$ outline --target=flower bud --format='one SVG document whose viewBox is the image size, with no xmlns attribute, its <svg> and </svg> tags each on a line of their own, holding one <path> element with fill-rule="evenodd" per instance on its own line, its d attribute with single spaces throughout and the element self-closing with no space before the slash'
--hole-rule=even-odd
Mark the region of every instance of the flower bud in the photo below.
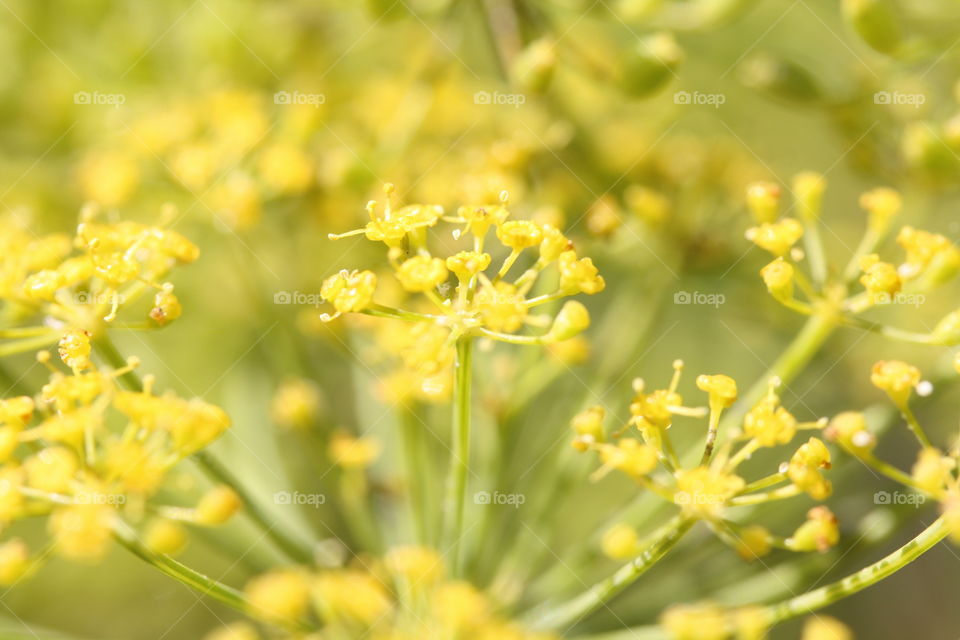
<svg viewBox="0 0 960 640">
<path fill-rule="evenodd" d="M 777 300 L 783 302 L 793 298 L 795 269 L 790 263 L 785 261 L 782 256 L 778 258 L 764 267 L 760 272 L 769 293 Z"/>
<path fill-rule="evenodd" d="M 960 308 L 944 316 L 935 326 L 932 335 L 937 343 L 950 346 L 960 343 Z"/>
<path fill-rule="evenodd" d="M 144 541 L 147 547 L 156 553 L 166 555 L 176 555 L 186 546 L 188 539 L 186 530 L 180 523 L 165 519 L 153 520 L 146 530 L 144 536 Z"/>
<path fill-rule="evenodd" d="M 793 192 L 796 198 L 800 218 L 806 222 L 810 222 L 818 219 L 820 215 L 822 206 L 822 197 L 826 187 L 826 182 L 823 176 L 814 172 L 803 172 L 793 177 Z"/>
<path fill-rule="evenodd" d="M 769 182 L 754 182 L 747 186 L 746 202 L 756 222 L 761 224 L 774 222 L 778 214 L 781 195 L 781 189 L 779 185 Z"/>
<path fill-rule="evenodd" d="M 838 522 L 834 514 L 826 507 L 821 505 L 810 509 L 807 515 L 807 519 L 794 533 L 791 537 L 786 540 L 786 546 L 795 551 L 817 551 L 824 552 L 839 542 L 839 531 Z"/>
<path fill-rule="evenodd" d="M 572 338 L 587 329 L 591 323 L 589 313 L 583 304 L 574 300 L 567 300 L 557 315 L 550 330 L 544 338 L 550 341 L 562 341 Z"/>
<path fill-rule="evenodd" d="M 639 546 L 639 538 L 636 530 L 628 524 L 620 523 L 605 531 L 601 540 L 601 549 L 606 556 L 612 559 L 625 559 L 633 557 L 638 554 Z"/>
<path fill-rule="evenodd" d="M 201 524 L 208 525 L 217 525 L 225 523 L 242 507 L 242 503 L 238 495 L 229 487 L 225 485 L 219 485 L 212 488 L 202 496 L 195 509 L 196 521 Z"/>
</svg>

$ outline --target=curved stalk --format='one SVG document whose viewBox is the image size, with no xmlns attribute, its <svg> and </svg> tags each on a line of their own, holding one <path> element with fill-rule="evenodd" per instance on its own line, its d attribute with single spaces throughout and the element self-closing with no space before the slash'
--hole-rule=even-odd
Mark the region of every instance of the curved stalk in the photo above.
<svg viewBox="0 0 960 640">
<path fill-rule="evenodd" d="M 786 620 L 813 612 L 860 591 L 888 577 L 903 568 L 929 550 L 951 533 L 945 519 L 941 517 L 908 543 L 876 562 L 838 581 L 766 607 L 772 625 Z"/>
<path fill-rule="evenodd" d="M 609 577 L 596 584 L 584 593 L 568 601 L 538 614 L 534 611 L 534 616 L 530 623 L 531 628 L 539 630 L 555 630 L 570 627 L 602 606 L 629 586 L 665 556 L 679 541 L 696 521 L 677 515 L 656 533 L 653 540 L 642 553 Z"/>
</svg>

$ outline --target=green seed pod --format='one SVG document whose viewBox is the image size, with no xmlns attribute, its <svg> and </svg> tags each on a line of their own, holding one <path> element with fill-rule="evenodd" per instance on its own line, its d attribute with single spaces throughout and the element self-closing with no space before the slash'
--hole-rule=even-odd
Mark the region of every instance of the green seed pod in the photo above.
<svg viewBox="0 0 960 640">
<path fill-rule="evenodd" d="M 748 59 L 740 68 L 739 75 L 742 82 L 748 87 L 763 91 L 777 98 L 789 101 L 809 103 L 818 101 L 823 97 L 820 89 L 813 77 L 806 69 L 791 61 L 768 54 L 756 54 Z"/>
<path fill-rule="evenodd" d="M 518 55 L 511 68 L 511 74 L 516 84 L 533 93 L 542 93 L 549 85 L 556 67 L 557 61 L 556 47 L 552 41 L 545 39 L 540 39 L 531 43 Z"/>
<path fill-rule="evenodd" d="M 632 97 L 641 98 L 649 96 L 666 86 L 675 74 L 675 70 L 683 60 L 683 51 L 676 42 L 672 34 L 668 32 L 661 32 L 641 38 L 628 57 L 625 66 L 622 81 L 624 91 Z"/>
<path fill-rule="evenodd" d="M 857 34 L 872 48 L 879 52 L 886 54 L 891 54 L 899 47 L 902 41 L 902 34 L 896 13 L 888 0 L 843 0 L 842 7 L 843 15 Z"/>
</svg>

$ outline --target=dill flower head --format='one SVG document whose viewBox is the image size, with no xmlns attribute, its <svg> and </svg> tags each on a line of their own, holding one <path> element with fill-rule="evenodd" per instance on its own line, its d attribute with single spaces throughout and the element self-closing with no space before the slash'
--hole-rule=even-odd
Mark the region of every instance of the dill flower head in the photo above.
<svg viewBox="0 0 960 640">
<path fill-rule="evenodd" d="M 550 344 L 573 338 L 589 326 L 589 314 L 584 306 L 569 300 L 551 319 L 535 314 L 537 308 L 579 293 L 594 294 L 604 290 L 605 283 L 591 259 L 578 256 L 570 241 L 554 227 L 529 220 L 511 219 L 505 192 L 498 204 L 461 207 L 455 215 L 447 215 L 440 206 L 415 204 L 398 207 L 394 204 L 394 186 L 385 186 L 387 200 L 382 211 L 374 201 L 368 205 L 370 220 L 363 228 L 330 237 L 335 239 L 360 234 L 387 247 L 387 257 L 397 282 L 412 298 L 410 310 L 390 307 L 374 302 L 378 277 L 371 271 L 342 271 L 324 281 L 320 295 L 333 306 L 335 313 L 322 316 L 327 321 L 346 313 L 357 312 L 431 325 L 439 329 L 447 347 L 460 338 L 479 337 L 518 344 Z M 457 249 L 435 255 L 427 230 L 442 224 L 453 225 L 452 237 Z M 549 327 L 547 331 L 532 335 L 523 331 L 526 327 Z M 446 354 L 436 353 L 438 364 L 446 359 Z M 499 247 L 490 246 L 494 237 Z M 439 244 L 450 246 L 449 239 Z"/>
<path fill-rule="evenodd" d="M 37 359 L 51 370 L 47 383 L 35 400 L 22 396 L 0 400 L 0 519 L 6 524 L 27 516 L 45 516 L 54 551 L 65 557 L 82 561 L 96 561 L 105 554 L 118 527 L 145 524 L 144 540 L 162 553 L 176 553 L 186 544 L 186 534 L 178 525 L 163 518 L 144 523 L 144 506 L 156 499 L 171 469 L 181 460 L 208 445 L 231 424 L 222 409 L 198 399 L 185 400 L 169 393 L 158 397 L 152 393 L 153 379 L 145 378 L 143 391 L 122 391 L 115 380 L 137 367 L 136 357 L 125 367 L 111 371 L 97 366 L 90 357 L 90 337 L 86 331 L 69 329 L 64 332 L 57 347 L 68 373 L 54 367 L 49 352 L 40 352 Z M 150 506 L 178 520 L 203 525 L 221 524 L 241 506 L 231 489 L 215 488 L 194 508 L 154 504 Z"/>
</svg>

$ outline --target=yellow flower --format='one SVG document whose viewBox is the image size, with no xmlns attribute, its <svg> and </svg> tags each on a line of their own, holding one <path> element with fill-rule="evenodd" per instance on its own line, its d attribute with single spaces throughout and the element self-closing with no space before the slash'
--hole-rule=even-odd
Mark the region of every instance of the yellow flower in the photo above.
<svg viewBox="0 0 960 640">
<path fill-rule="evenodd" d="M 446 267 L 455 274 L 462 283 L 470 280 L 479 273 L 487 268 L 490 264 L 492 257 L 488 254 L 475 251 L 462 251 L 446 259 Z"/>
<path fill-rule="evenodd" d="M 147 547 L 156 553 L 168 555 L 175 555 L 181 552 L 186 545 L 188 540 L 187 532 L 180 523 L 165 519 L 156 519 L 150 523 L 144 534 L 144 542 Z"/>
<path fill-rule="evenodd" d="M 565 303 L 556 317 L 548 333 L 544 336 L 544 340 L 557 341 L 563 341 L 571 339 L 586 330 L 590 324 L 590 316 L 585 306 L 574 300 L 570 300 Z"/>
<path fill-rule="evenodd" d="M 751 438 L 755 438 L 761 446 L 769 447 L 790 442 L 795 435 L 797 422 L 793 415 L 779 404 L 781 399 L 771 389 L 770 393 L 745 415 L 743 425 L 745 434 Z"/>
<path fill-rule="evenodd" d="M 720 516 L 727 501 L 745 486 L 743 479 L 736 475 L 705 466 L 701 466 L 688 470 L 679 470 L 676 475 L 677 479 L 677 489 L 674 495 L 674 502 L 681 507 L 684 513 L 690 517 L 706 519 L 713 519 Z"/>
<path fill-rule="evenodd" d="M 222 524 L 231 518 L 242 506 L 240 498 L 233 489 L 225 485 L 217 485 L 203 495 L 195 508 L 196 520 L 199 524 L 210 525 L 217 525 Z"/>
<path fill-rule="evenodd" d="M 358 621 L 366 626 L 372 624 L 387 614 L 392 606 L 387 589 L 379 580 L 367 573 L 348 569 L 346 570 L 324 571 L 313 581 L 313 591 L 316 595 L 321 615 L 326 621 L 332 623 L 342 619 Z"/>
<path fill-rule="evenodd" d="M 859 412 L 844 412 L 834 417 L 830 422 L 824 433 L 829 440 L 836 442 L 855 455 L 864 455 L 870 452 L 876 445 L 876 439 L 868 429 L 864 415 Z"/>
<path fill-rule="evenodd" d="M 875 253 L 863 257 L 860 261 L 860 266 L 864 273 L 860 280 L 869 294 L 871 301 L 877 303 L 889 303 L 894 295 L 901 290 L 902 283 L 896 267 L 889 263 L 879 261 L 879 257 Z"/>
<path fill-rule="evenodd" d="M 581 292 L 591 295 L 598 293 L 605 288 L 605 282 L 590 258 L 577 258 L 575 251 L 564 251 L 558 256 L 560 273 L 560 289 L 570 294 Z"/>
<path fill-rule="evenodd" d="M 660 619 L 660 624 L 673 640 L 726 640 L 729 636 L 728 623 L 726 613 L 721 606 L 711 603 L 701 603 L 699 604 L 683 604 L 670 606 L 662 615 Z"/>
<path fill-rule="evenodd" d="M 777 223 L 765 223 L 747 230 L 746 238 L 758 246 L 778 257 L 783 256 L 788 253 L 793 246 L 803 236 L 803 227 L 798 221 L 792 218 L 785 218 Z"/>
<path fill-rule="evenodd" d="M 76 560 L 85 561 L 99 560 L 105 554 L 111 539 L 113 522 L 117 515 L 111 507 L 100 504 L 77 504 L 69 506 L 55 508 L 47 522 L 57 551 L 65 557 Z"/>
<path fill-rule="evenodd" d="M 443 577 L 444 571 L 443 559 L 435 550 L 421 546 L 412 545 L 397 547 L 390 549 L 384 558 L 387 568 L 396 575 L 403 578 L 413 587 L 426 587 L 437 582 Z"/>
<path fill-rule="evenodd" d="M 481 624 L 489 615 L 489 604 L 484 596 L 475 588 L 467 582 L 459 581 L 440 584 L 431 596 L 431 603 L 433 614 L 445 628 L 456 630 L 463 630 L 473 628 Z"/>
<path fill-rule="evenodd" d="M 633 477 L 645 476 L 656 468 L 658 461 L 657 451 L 654 447 L 632 438 L 622 438 L 615 444 L 603 444 L 600 448 L 600 459 L 605 466 L 619 470 Z"/>
<path fill-rule="evenodd" d="M 817 551 L 824 552 L 839 542 L 839 530 L 836 516 L 826 507 L 821 505 L 808 510 L 807 519 L 785 542 L 787 547 L 795 551 Z"/>
<path fill-rule="evenodd" d="M 953 477 L 952 472 L 956 465 L 955 460 L 942 454 L 937 448 L 927 447 L 920 451 L 918 458 L 912 469 L 912 478 L 919 488 L 931 494 L 937 495 L 943 492 Z"/>
<path fill-rule="evenodd" d="M 19 538 L 11 538 L 0 545 L 0 585 L 10 587 L 21 579 L 30 567 L 29 560 L 29 550 L 25 543 Z"/>
<path fill-rule="evenodd" d="M 772 296 L 777 300 L 782 302 L 793 298 L 795 270 L 793 266 L 781 257 L 780 257 L 768 264 L 760 271 L 765 285 Z"/>
<path fill-rule="evenodd" d="M 519 293 L 516 286 L 506 282 L 500 281 L 492 285 L 482 286 L 477 293 L 475 299 L 476 307 L 482 316 L 484 326 L 496 331 L 511 333 L 518 331 L 523 325 L 527 317 L 528 311 L 523 294 Z"/>
<path fill-rule="evenodd" d="M 380 441 L 372 437 L 355 438 L 346 432 L 339 432 L 331 437 L 329 445 L 329 455 L 334 463 L 346 469 L 352 469 L 365 468 L 374 462 L 381 452 L 381 446 Z"/>
<path fill-rule="evenodd" d="M 893 189 L 885 187 L 879 187 L 860 194 L 859 205 L 869 213 L 869 227 L 877 233 L 881 233 L 889 227 L 890 220 L 899 213 L 902 206 L 902 198 L 899 192 Z"/>
<path fill-rule="evenodd" d="M 746 196 L 747 204 L 755 220 L 759 223 L 772 223 L 777 217 L 781 194 L 781 189 L 779 185 L 769 182 L 756 182 L 748 185 Z"/>
<path fill-rule="evenodd" d="M 285 143 L 274 143 L 262 151 L 258 163 L 259 176 L 270 189 L 281 194 L 296 194 L 304 191 L 313 183 L 315 170 L 312 162 L 307 154 L 295 146 Z"/>
<path fill-rule="evenodd" d="M 344 270 L 324 281 L 320 292 L 323 299 L 331 303 L 338 314 L 363 311 L 371 304 L 377 281 L 376 275 L 370 271 L 349 271 Z"/>
<path fill-rule="evenodd" d="M 893 361 L 879 361 L 873 366 L 871 374 L 871 383 L 878 388 L 886 392 L 897 406 L 905 406 L 913 389 L 921 380 L 921 373 L 919 369 L 904 362 L 892 360 Z"/>
<path fill-rule="evenodd" d="M 800 446 L 789 462 L 787 474 L 792 483 L 818 501 L 828 497 L 832 490 L 831 483 L 822 476 L 819 469 L 827 469 L 831 467 L 830 453 L 822 441 L 812 436 L 808 442 Z"/>
<path fill-rule="evenodd" d="M 800 216 L 805 221 L 812 221 L 820 217 L 822 197 L 826 187 L 826 181 L 823 176 L 814 172 L 802 172 L 793 177 L 792 185 Z"/>
<path fill-rule="evenodd" d="M 603 421 L 606 413 L 604 408 L 599 405 L 594 405 L 575 415 L 571 422 L 571 426 L 577 435 L 574 446 L 582 450 L 586 450 L 590 444 L 603 442 L 604 438 L 604 434 Z"/>
<path fill-rule="evenodd" d="M 601 541 L 601 549 L 606 556 L 612 559 L 624 559 L 633 557 L 637 555 L 639 551 L 639 539 L 636 529 L 625 523 L 619 523 L 604 532 Z"/>
<path fill-rule="evenodd" d="M 511 249 L 517 251 L 538 245 L 541 242 L 542 234 L 541 228 L 534 222 L 527 220 L 513 220 L 504 222 L 498 225 L 496 231 L 497 236 L 501 243 Z"/>
<path fill-rule="evenodd" d="M 307 613 L 310 597 L 310 585 L 307 575 L 298 569 L 278 569 L 258 576 L 249 581 L 244 589 L 250 608 L 251 615 L 274 621 L 296 621 Z"/>
<path fill-rule="evenodd" d="M 182 307 L 180 301 L 173 292 L 173 286 L 168 284 L 163 287 L 160 291 L 156 293 L 154 300 L 154 305 L 149 313 L 149 318 L 159 326 L 164 326 L 177 319 L 182 315 Z"/>
<path fill-rule="evenodd" d="M 413 292 L 422 292 L 431 290 L 447 280 L 448 272 L 443 259 L 426 256 L 416 256 L 403 262 L 396 271 L 397 277 L 404 289 Z"/>
<path fill-rule="evenodd" d="M 736 383 L 733 379 L 725 375 L 719 374 L 717 375 L 700 375 L 696 380 L 696 384 L 699 389 L 709 394 L 709 402 L 712 408 L 718 409 L 731 407 L 737 398 L 737 387 Z"/>
<path fill-rule="evenodd" d="M 848 627 L 835 618 L 828 616 L 818 614 L 807 618 L 804 624 L 801 640 L 853 640 L 854 636 Z"/>
<path fill-rule="evenodd" d="M 279 425 L 284 427 L 303 428 L 310 425 L 318 416 L 322 399 L 318 388 L 312 381 L 300 378 L 284 380 L 273 395 L 271 415 L 274 421 Z"/>
<path fill-rule="evenodd" d="M 772 537 L 769 531 L 765 527 L 757 525 L 750 525 L 742 529 L 737 537 L 738 544 L 736 550 L 739 555 L 746 560 L 751 561 L 767 555 L 772 548 Z"/>
</svg>

